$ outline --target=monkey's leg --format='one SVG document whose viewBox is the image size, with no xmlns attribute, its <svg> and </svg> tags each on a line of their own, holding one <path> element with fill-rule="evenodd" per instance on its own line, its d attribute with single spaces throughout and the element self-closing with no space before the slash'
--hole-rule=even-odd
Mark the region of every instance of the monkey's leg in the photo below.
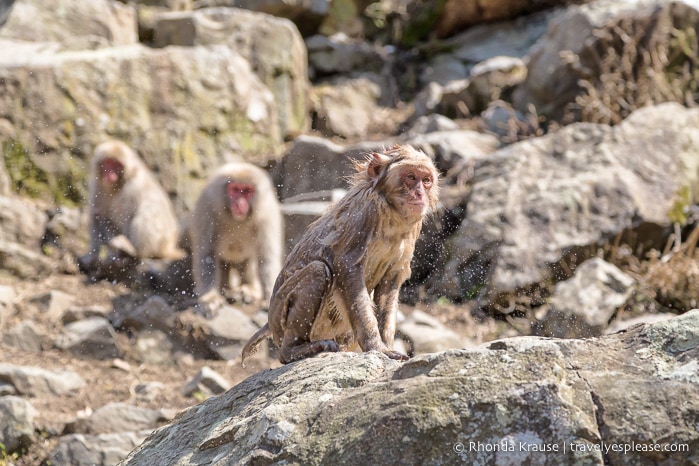
<svg viewBox="0 0 699 466">
<path fill-rule="evenodd" d="M 257 261 L 253 259 L 247 259 L 241 266 L 239 270 L 241 279 L 240 292 L 242 301 L 248 303 L 259 301 L 263 298 L 262 286 L 260 281 Z"/>
<path fill-rule="evenodd" d="M 270 321 L 274 316 L 279 318 L 278 326 L 283 332 L 280 354 L 280 360 L 283 364 L 302 359 L 325 351 L 336 352 L 341 349 L 335 340 L 325 340 L 309 341 L 311 330 L 321 308 L 322 303 L 329 290 L 331 282 L 331 275 L 329 269 L 323 262 L 315 261 L 293 274 L 276 293 L 270 308 Z M 280 303 L 284 309 L 277 309 Z M 283 299 L 283 304 L 278 300 Z"/>
<path fill-rule="evenodd" d="M 195 266 L 195 277 L 200 277 L 200 279 L 195 281 L 195 291 L 198 296 L 195 312 L 207 318 L 213 318 L 223 308 L 228 304 L 226 298 L 221 294 L 226 286 L 226 281 L 230 279 L 230 270 L 225 262 L 211 257 L 210 261 L 205 259 L 202 264 L 205 265 L 198 270 Z"/>
<path fill-rule="evenodd" d="M 383 352 L 390 358 L 397 360 L 407 360 L 409 357 L 393 350 L 394 340 L 396 329 L 396 317 L 398 309 L 398 297 L 400 288 L 400 284 L 394 276 L 391 280 L 387 278 L 381 281 L 374 291 L 374 299 L 376 310 L 378 325 L 382 340 L 386 344 L 387 350 Z"/>
</svg>

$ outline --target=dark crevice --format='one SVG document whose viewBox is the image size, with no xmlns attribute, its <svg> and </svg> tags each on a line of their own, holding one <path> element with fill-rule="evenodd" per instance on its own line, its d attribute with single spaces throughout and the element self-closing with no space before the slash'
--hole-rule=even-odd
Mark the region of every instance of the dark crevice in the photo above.
<svg viewBox="0 0 699 466">
<path fill-rule="evenodd" d="M 604 413 L 604 406 L 603 406 L 600 398 L 586 379 L 579 372 L 576 367 L 573 370 L 580 379 L 584 382 L 588 389 L 594 406 L 596 423 L 599 436 L 600 442 L 604 443 L 603 431 L 605 430 Z M 601 452 L 604 465 L 611 465 L 611 462 L 607 452 L 605 452 L 603 448 Z"/>
</svg>

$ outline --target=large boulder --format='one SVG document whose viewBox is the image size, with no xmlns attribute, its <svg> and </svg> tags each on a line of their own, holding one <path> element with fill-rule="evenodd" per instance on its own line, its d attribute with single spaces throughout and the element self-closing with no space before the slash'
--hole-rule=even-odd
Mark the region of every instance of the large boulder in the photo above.
<svg viewBox="0 0 699 466">
<path fill-rule="evenodd" d="M 308 97 L 308 64 L 306 48 L 303 40 L 296 27 L 291 21 L 265 14 L 252 12 L 235 8 L 209 8 L 188 12 L 171 12 L 158 15 L 154 27 L 155 45 L 160 47 L 168 45 L 193 46 L 204 46 L 216 44 L 228 45 L 235 50 L 250 63 L 251 68 L 271 91 L 275 98 L 280 133 L 285 137 L 292 137 L 307 130 L 309 126 Z"/>
<path fill-rule="evenodd" d="M 519 111 L 526 111 L 532 103 L 539 113 L 560 121 L 585 121 L 607 123 L 617 123 L 635 109 L 648 105 L 671 101 L 682 103 L 697 100 L 696 79 L 696 59 L 699 49 L 694 36 L 695 25 L 699 19 L 699 6 L 694 2 L 674 2 L 663 0 L 634 0 L 622 2 L 605 0 L 567 9 L 552 22 L 548 31 L 530 51 L 527 80 L 514 93 L 514 104 Z"/>
<path fill-rule="evenodd" d="M 677 104 L 669 103 L 638 110 L 617 127 L 584 123 L 573 124 L 545 136 L 510 145 L 476 162 L 465 218 L 447 246 L 449 257 L 444 273 L 437 274 L 435 293 L 461 299 L 478 295 L 491 302 L 500 296 L 527 291 L 545 281 L 567 278 L 563 261 L 571 268 L 585 258 L 585 252 L 624 232 L 634 231 L 637 246 L 662 247 L 663 235 L 699 195 L 699 110 L 689 110 Z"/>
<path fill-rule="evenodd" d="M 12 180 L 20 180 L 31 194 L 68 202 L 81 203 L 85 197 L 85 174 L 88 160 L 95 146 L 108 137 L 118 137 L 137 149 L 150 167 L 159 171 L 158 176 L 168 192 L 178 192 L 177 210 L 188 210 L 195 201 L 209 170 L 232 158 L 231 150 L 247 160 L 263 164 L 280 152 L 282 139 L 278 127 L 273 95 L 252 71 L 248 62 L 228 46 L 148 48 L 138 45 L 74 52 L 57 52 L 49 46 L 13 42 L 0 45 L 9 49 L 0 56 L 0 109 L 12 109 L 12 113 L 0 112 L 0 148 Z"/>
<path fill-rule="evenodd" d="M 125 45 L 138 43 L 136 16 L 134 8 L 117 1 L 109 0 L 54 0 L 49 4 L 42 0 L 14 0 L 4 25 L 0 20 L 0 38 L 37 42 L 60 42 L 69 47 L 80 48 L 90 48 L 96 45 Z"/>
<path fill-rule="evenodd" d="M 527 337 L 500 340 L 471 350 L 454 350 L 420 356 L 402 364 L 375 353 L 330 353 L 256 374 L 227 392 L 183 412 L 174 422 L 155 431 L 120 464 L 124 466 L 163 463 L 172 465 L 235 464 L 605 464 L 658 464 L 690 465 L 699 461 L 699 434 L 695 427 L 699 398 L 699 382 L 696 360 L 699 355 L 699 310 L 694 310 L 680 317 L 600 339 L 584 340 L 555 340 Z"/>
</svg>

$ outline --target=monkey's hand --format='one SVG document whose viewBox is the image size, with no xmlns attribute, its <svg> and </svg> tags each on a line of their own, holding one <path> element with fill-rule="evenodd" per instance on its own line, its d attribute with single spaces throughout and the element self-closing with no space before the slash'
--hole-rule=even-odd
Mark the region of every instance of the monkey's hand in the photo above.
<svg viewBox="0 0 699 466">
<path fill-rule="evenodd" d="M 195 312 L 208 319 L 215 317 L 222 308 L 228 304 L 225 298 L 214 289 L 209 291 L 198 298 L 198 301 L 194 308 Z"/>
<path fill-rule="evenodd" d="M 384 343 L 380 343 L 373 345 L 367 345 L 366 351 L 377 351 L 384 354 L 391 359 L 402 361 L 410 360 L 409 356 L 400 353 L 393 350 L 389 348 L 389 346 Z"/>
</svg>

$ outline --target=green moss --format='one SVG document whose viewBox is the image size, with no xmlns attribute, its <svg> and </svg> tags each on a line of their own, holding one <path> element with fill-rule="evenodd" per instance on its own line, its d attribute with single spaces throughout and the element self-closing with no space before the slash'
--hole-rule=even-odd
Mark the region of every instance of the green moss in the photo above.
<svg viewBox="0 0 699 466">
<path fill-rule="evenodd" d="M 675 193 L 675 198 L 673 204 L 667 214 L 670 222 L 685 225 L 688 219 L 689 207 L 691 203 L 691 194 L 689 186 L 684 186 Z"/>
<path fill-rule="evenodd" d="M 21 194 L 34 198 L 41 197 L 41 194 L 46 191 L 46 186 L 48 182 L 47 174 L 36 165 L 30 157 L 27 149 L 17 141 L 12 140 L 2 143 L 2 148 L 3 158 L 11 180 L 13 190 L 17 193 Z"/>
<path fill-rule="evenodd" d="M 269 153 L 275 153 L 278 148 L 278 143 L 269 135 L 259 133 L 254 126 L 254 123 L 248 120 L 246 116 L 240 116 L 231 123 L 233 135 L 243 152 L 260 154 Z M 221 137 L 225 136 L 222 133 Z"/>
<path fill-rule="evenodd" d="M 84 180 L 86 175 L 83 167 L 72 157 L 65 158 L 66 167 L 58 174 L 49 174 L 38 166 L 31 157 L 28 150 L 18 141 L 11 140 L 2 143 L 2 153 L 4 162 L 11 180 L 13 192 L 32 198 L 44 198 L 61 205 L 73 206 L 81 204 L 85 196 Z"/>
<path fill-rule="evenodd" d="M 86 170 L 76 157 L 71 156 L 66 158 L 66 170 L 57 176 L 52 184 L 54 186 L 52 197 L 58 205 L 63 205 L 74 206 L 82 204 L 87 195 L 87 193 L 84 181 L 87 177 Z"/>
</svg>

